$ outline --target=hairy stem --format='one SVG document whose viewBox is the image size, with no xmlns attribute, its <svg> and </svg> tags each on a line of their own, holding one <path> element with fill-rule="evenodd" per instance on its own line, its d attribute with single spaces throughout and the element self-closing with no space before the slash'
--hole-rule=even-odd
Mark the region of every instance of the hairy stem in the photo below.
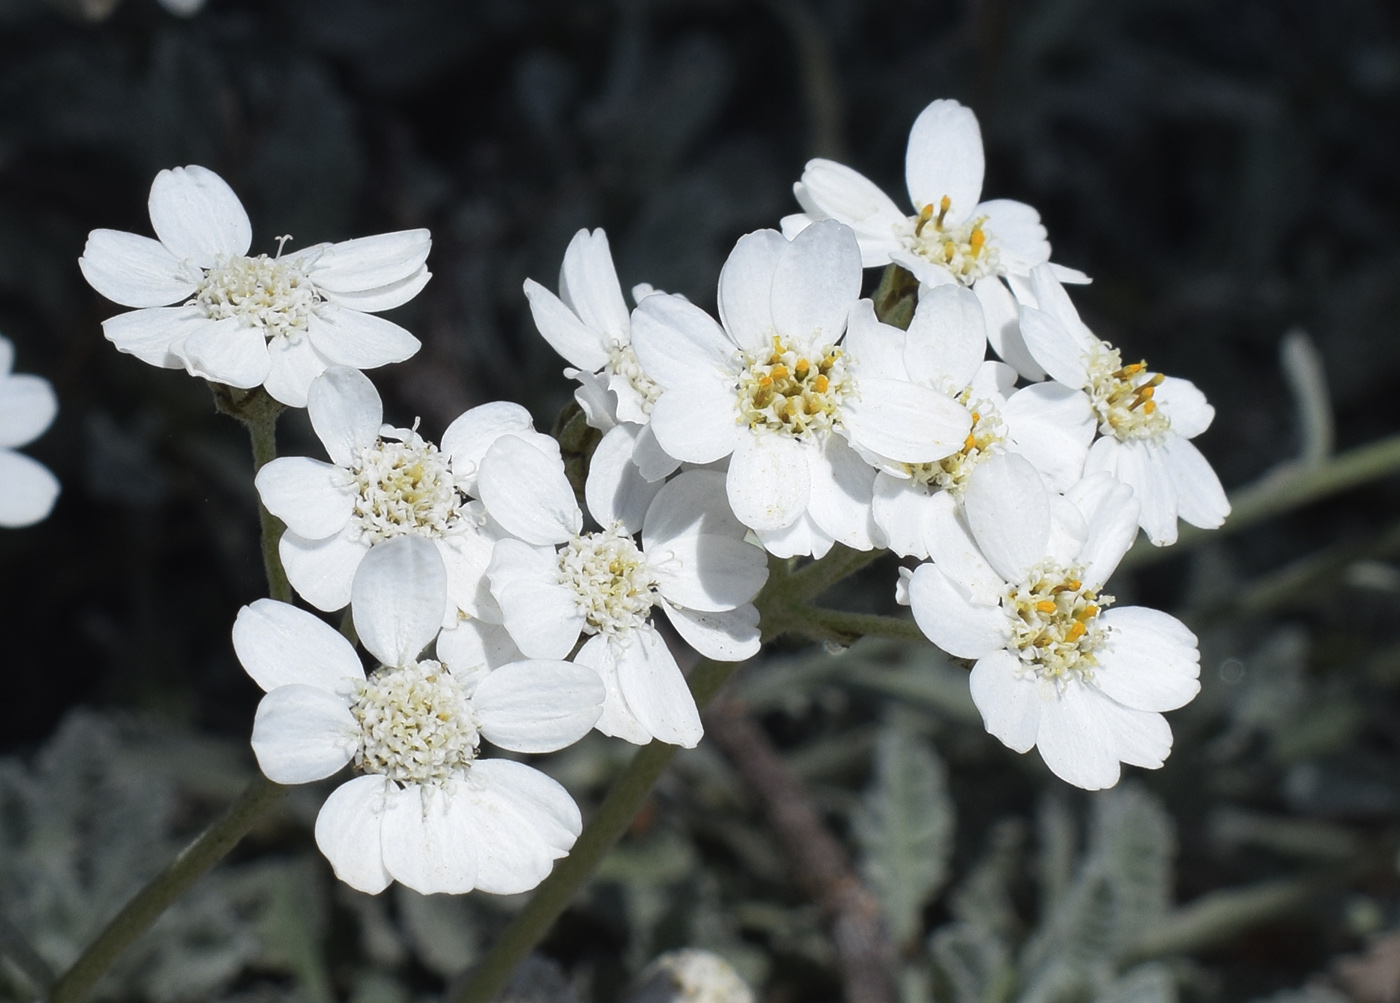
<svg viewBox="0 0 1400 1003">
<path fill-rule="evenodd" d="M 49 997 L 50 1003 L 75 1003 L 84 999 L 98 979 L 127 947 L 153 924 L 165 910 L 235 846 L 270 806 L 286 794 L 287 789 L 259 775 L 227 810 L 177 856 L 175 860 L 153 879 L 111 920 L 71 967 L 53 984 Z"/>
<path fill-rule="evenodd" d="M 658 778 L 678 749 L 674 746 L 654 741 L 640 749 L 615 781 L 567 856 L 557 862 L 551 874 L 540 884 L 522 911 L 516 915 L 481 962 L 455 980 L 446 993 L 448 1003 L 487 1003 L 501 992 L 518 964 L 537 946 L 641 808 Z M 706 706 L 738 664 L 704 659 L 692 671 L 688 681 L 698 706 Z"/>
</svg>

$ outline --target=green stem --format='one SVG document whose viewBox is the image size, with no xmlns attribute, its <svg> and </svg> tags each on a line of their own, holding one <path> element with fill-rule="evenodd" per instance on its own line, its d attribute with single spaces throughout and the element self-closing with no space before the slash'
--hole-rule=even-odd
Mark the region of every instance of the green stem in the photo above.
<svg viewBox="0 0 1400 1003">
<path fill-rule="evenodd" d="M 1349 451 L 1323 463 L 1312 465 L 1290 464 L 1280 467 L 1253 484 L 1238 490 L 1231 497 L 1232 513 L 1221 528 L 1207 531 L 1183 525 L 1176 546 L 1157 549 L 1141 538 L 1120 563 L 1120 567 L 1140 567 L 1180 553 L 1226 534 L 1239 531 L 1271 517 L 1400 471 L 1400 434 Z"/>
<path fill-rule="evenodd" d="M 880 549 L 858 551 L 836 543 L 830 552 L 820 560 L 811 563 L 788 575 L 783 585 L 783 598 L 790 603 L 803 603 L 818 597 L 838 582 L 869 565 L 885 555 L 886 551 Z"/>
<path fill-rule="evenodd" d="M 516 915 L 482 961 L 453 982 L 446 994 L 447 1003 L 487 1003 L 501 992 L 518 964 L 539 944 L 608 851 L 617 842 L 648 797 L 653 786 L 678 749 L 674 746 L 654 741 L 640 749 L 617 779 L 567 856 L 557 862 L 551 874 L 541 883 L 521 912 Z M 698 706 L 705 706 L 739 664 L 706 659 L 699 662 L 689 677 L 690 688 Z"/>
<path fill-rule="evenodd" d="M 98 979 L 127 947 L 151 926 L 167 908 L 234 847 L 271 805 L 286 794 L 287 789 L 258 776 L 231 806 L 137 894 L 106 926 L 71 967 L 55 982 L 49 995 L 49 1003 L 76 1003 L 84 999 Z"/>
<path fill-rule="evenodd" d="M 292 602 L 292 590 L 280 558 L 279 545 L 285 526 L 277 517 L 273 516 L 259 499 L 258 506 L 262 556 L 270 597 L 283 602 Z M 275 439 L 277 411 L 269 411 L 243 419 L 249 433 L 253 454 L 254 474 L 277 456 Z"/>
<path fill-rule="evenodd" d="M 789 632 L 802 634 L 812 639 L 848 645 L 865 636 L 880 637 L 899 641 L 927 643 L 927 639 L 913 620 L 876 614 L 854 613 L 814 607 L 807 607 L 794 611 L 797 615 L 789 620 Z"/>
</svg>

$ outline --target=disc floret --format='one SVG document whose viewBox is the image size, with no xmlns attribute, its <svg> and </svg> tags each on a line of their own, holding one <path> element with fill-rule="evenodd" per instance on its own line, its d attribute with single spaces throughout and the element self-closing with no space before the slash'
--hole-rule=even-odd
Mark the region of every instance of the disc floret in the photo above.
<svg viewBox="0 0 1400 1003">
<path fill-rule="evenodd" d="M 627 382 L 637 394 L 640 399 L 640 407 L 645 414 L 650 414 L 652 407 L 661 394 L 662 388 L 645 373 L 630 343 L 612 346 L 609 351 L 609 360 L 606 371 L 616 375 Z"/>
<path fill-rule="evenodd" d="M 441 538 L 460 522 L 463 499 L 455 486 L 449 460 L 432 444 L 411 431 L 403 441 L 381 438 L 360 450 L 357 464 L 349 471 L 357 491 L 352 515 L 363 535 L 371 544 L 409 533 Z"/>
<path fill-rule="evenodd" d="M 559 553 L 559 582 L 573 589 L 580 610 L 585 617 L 585 633 L 617 634 L 640 628 L 646 624 L 656 599 L 657 583 L 642 552 L 620 523 L 599 532 L 575 535 Z"/>
<path fill-rule="evenodd" d="M 845 355 L 839 347 L 827 346 L 807 355 L 792 344 L 774 335 L 771 352 L 744 353 L 745 368 L 740 373 L 738 391 L 741 422 L 754 429 L 762 427 L 800 437 L 812 432 L 828 430 L 839 421 L 839 406 L 850 388 Z"/>
<path fill-rule="evenodd" d="M 351 712 L 361 730 L 353 764 L 360 772 L 382 775 L 398 783 L 438 786 L 469 769 L 478 752 L 480 734 L 467 690 L 440 662 L 425 659 L 399 668 L 382 667 L 357 686 Z"/>
<path fill-rule="evenodd" d="M 1098 620 L 1099 613 L 1114 602 L 1113 596 L 1100 594 L 1082 581 L 1083 569 L 1077 566 L 1065 568 L 1048 561 L 1033 567 L 1022 584 L 1010 586 L 1001 603 L 1011 626 L 1010 645 L 1018 654 L 1023 664 L 1038 676 L 1064 686 L 1073 678 L 1089 681 L 1098 663 L 1095 653 L 1105 641 L 1106 630 Z"/>
<path fill-rule="evenodd" d="M 295 339 L 305 332 L 314 309 L 322 299 L 304 269 L 295 261 L 263 255 L 220 257 L 213 268 L 203 269 L 203 278 L 191 302 L 201 308 L 210 319 L 216 321 L 237 316 L 244 325 L 261 328 L 268 339 L 281 336 Z"/>
<path fill-rule="evenodd" d="M 912 231 L 907 238 L 911 250 L 926 260 L 945 268 L 963 285 L 970 286 L 979 279 L 998 272 L 999 254 L 984 226 L 988 218 L 984 215 L 956 224 L 946 222 L 952 199 L 945 195 L 938 205 L 926 204 L 912 220 Z"/>
<path fill-rule="evenodd" d="M 1163 374 L 1150 372 L 1145 361 L 1123 365 L 1120 350 L 1106 343 L 1087 360 L 1088 390 L 1102 434 L 1126 441 L 1156 437 L 1170 428 L 1170 420 L 1154 400 L 1156 391 L 1164 380 Z"/>
<path fill-rule="evenodd" d="M 973 471 L 978 465 L 997 451 L 997 447 L 1005 438 L 1005 426 L 995 406 L 990 401 L 980 401 L 971 407 L 972 425 L 961 449 L 936 462 L 905 465 L 913 483 L 928 485 L 932 488 L 949 491 L 960 497 Z"/>
</svg>

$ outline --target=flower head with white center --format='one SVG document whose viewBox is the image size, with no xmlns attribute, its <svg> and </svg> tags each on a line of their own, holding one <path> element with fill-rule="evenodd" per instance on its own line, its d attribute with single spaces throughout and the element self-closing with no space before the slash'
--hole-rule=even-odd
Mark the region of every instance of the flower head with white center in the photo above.
<svg viewBox="0 0 1400 1003">
<path fill-rule="evenodd" d="M 201 166 L 160 171 L 151 187 L 149 209 L 157 239 L 106 229 L 92 230 L 79 265 L 90 286 L 116 303 L 137 308 L 103 322 L 105 336 L 121 350 L 154 365 L 185 369 L 192 375 L 239 388 L 263 386 L 273 398 L 292 407 L 305 407 L 310 381 L 331 365 L 372 368 L 407 359 L 419 349 L 419 341 L 400 326 L 373 315 L 411 300 L 431 277 L 424 264 L 431 244 L 429 232 L 419 229 L 313 246 L 292 254 L 281 253 L 289 237 L 279 237 L 277 254 L 250 255 L 251 225 L 241 202 L 222 178 Z"/>
<path fill-rule="evenodd" d="M 1016 303 L 1002 279 L 1015 283 L 1028 278 L 1033 267 L 1048 261 L 1051 249 L 1036 209 L 1011 199 L 979 202 L 985 166 L 980 129 L 974 112 L 953 100 L 936 100 L 926 107 L 912 126 L 906 157 L 906 182 L 915 213 L 907 216 L 879 187 L 851 168 L 822 158 L 809 161 L 794 191 L 805 212 L 784 218 L 783 231 L 790 236 L 818 219 L 837 219 L 855 228 L 864 267 L 880 267 L 894 262 L 908 270 L 927 288 L 949 283 L 972 288 L 984 305 L 987 335 L 997 353 L 1029 380 L 1045 376 L 1025 350 L 1016 330 Z M 1065 281 L 1088 282 L 1087 277 L 1073 270 L 1054 266 Z"/>
<path fill-rule="evenodd" d="M 363 892 L 378 893 L 394 879 L 421 893 L 483 891 L 509 895 L 534 888 L 570 848 L 581 829 L 580 811 L 560 784 L 522 763 L 483 757 L 482 741 L 519 753 L 551 752 L 575 742 L 592 728 L 601 710 L 603 687 L 594 671 L 559 660 L 521 660 L 494 669 L 422 656 L 437 635 L 448 577 L 437 550 L 421 535 L 397 536 L 366 556 L 355 576 L 353 612 L 357 635 L 381 665 L 367 677 L 354 650 L 341 634 L 311 614 L 287 604 L 264 599 L 241 609 L 233 630 L 234 648 L 246 671 L 266 693 L 256 715 L 251 743 L 262 771 L 277 783 L 296 784 L 324 779 L 350 764 L 357 775 L 334 790 L 319 812 L 315 840 L 341 880 Z"/>
<path fill-rule="evenodd" d="M 415 431 L 382 425 L 382 403 L 370 380 L 356 369 L 333 366 L 311 383 L 308 400 L 309 417 L 332 461 L 328 463 L 307 457 L 280 457 L 266 464 L 254 480 L 264 505 L 288 525 L 278 546 L 290 583 L 310 604 L 328 612 L 349 603 L 356 568 L 371 547 L 408 534 L 431 540 L 448 568 L 448 601 L 443 624 L 450 627 L 461 615 L 498 623 L 501 616 L 486 586 L 485 573 L 498 532 L 474 499 L 476 466 L 496 437 L 507 432 L 527 436 L 558 455 L 555 441 L 535 432 L 525 408 L 504 402 L 482 405 L 463 414 L 445 431 L 440 449 Z"/>
<path fill-rule="evenodd" d="M 843 340 L 852 311 L 858 308 L 861 279 L 860 254 L 852 229 L 832 220 L 812 225 L 790 241 L 771 229 L 741 237 L 721 272 L 718 294 L 722 326 L 692 304 L 676 296 L 654 295 L 642 300 L 633 316 L 633 344 L 647 372 L 665 389 L 653 409 L 651 427 L 666 453 L 699 465 L 731 456 L 726 483 L 731 508 L 775 556 L 823 555 L 835 541 L 865 551 L 874 545 L 870 505 L 876 465 L 934 463 L 958 449 L 970 431 L 968 412 L 941 391 L 911 383 L 900 359 L 872 349 L 869 355 Z"/>
<path fill-rule="evenodd" d="M 1214 419 L 1214 409 L 1192 382 L 1152 372 L 1145 361 L 1124 364 L 1120 350 L 1095 336 L 1083 322 L 1054 274 L 1043 266 L 1033 271 L 1031 303 L 1022 307 L 1022 330 L 1029 350 L 1057 383 L 1085 392 L 1100 436 L 1090 447 L 1085 472 L 1107 471 L 1132 487 L 1141 505 L 1141 525 L 1154 545 L 1163 546 L 1176 542 L 1178 518 L 1203 529 L 1220 527 L 1231 508 L 1218 477 L 1206 459 L 1189 440 L 1205 431 Z"/>
<path fill-rule="evenodd" d="M 750 601 L 766 581 L 767 565 L 762 550 L 744 541 L 745 529 L 728 511 L 722 473 L 701 470 L 684 472 L 639 500 L 604 490 L 591 474 L 586 494 L 590 512 L 604 528 L 588 533 L 560 459 L 513 435 L 498 438 L 481 463 L 479 494 L 489 516 L 516 538 L 498 541 L 487 573 L 505 625 L 519 650 L 530 657 L 566 657 L 586 637 L 574 660 L 597 670 L 609 694 L 597 729 L 639 744 L 654 739 L 693 748 L 703 734 L 698 713 L 681 671 L 653 622 L 653 609 L 660 608 L 683 639 L 703 655 L 720 660 L 741 660 L 758 652 L 758 615 Z M 641 546 L 633 537 L 641 529 Z"/>
<path fill-rule="evenodd" d="M 7 338 L 0 337 L 0 527 L 15 528 L 31 525 L 46 518 L 52 509 L 60 490 L 58 481 L 44 465 L 15 450 L 37 439 L 52 424 L 57 412 L 57 401 L 51 384 L 40 376 L 13 373 L 14 346 Z"/>
<path fill-rule="evenodd" d="M 1138 512 L 1131 489 L 1105 473 L 1088 476 L 1062 496 L 1051 491 L 1025 457 L 1004 453 L 981 464 L 970 477 L 961 518 L 964 546 L 935 563 L 921 564 L 900 590 L 924 633 L 948 654 L 976 660 L 969 683 L 988 731 L 1018 753 L 1037 747 L 1051 772 L 1079 788 L 1098 789 L 1116 784 L 1122 763 L 1159 768 L 1171 750 L 1172 736 L 1162 712 L 1182 707 L 1198 693 L 1199 656 L 1195 636 L 1176 619 L 1152 609 L 1115 606 L 1101 588 L 1135 537 Z"/>
</svg>

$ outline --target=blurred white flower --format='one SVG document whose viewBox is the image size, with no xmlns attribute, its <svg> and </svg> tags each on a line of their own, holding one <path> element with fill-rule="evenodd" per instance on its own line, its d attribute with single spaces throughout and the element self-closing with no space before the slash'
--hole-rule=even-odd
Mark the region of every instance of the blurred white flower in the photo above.
<svg viewBox="0 0 1400 1003">
<path fill-rule="evenodd" d="M 965 495 L 963 527 L 968 546 L 936 564 L 921 564 L 899 591 L 926 636 L 951 655 L 977 660 L 970 677 L 971 694 L 989 732 L 1018 753 L 1036 747 L 1049 768 L 1063 780 L 1088 790 L 1116 785 L 1121 763 L 1159 768 L 1171 751 L 1172 734 L 1162 712 L 1184 706 L 1198 693 L 1199 655 L 1195 636 L 1173 616 L 1143 607 L 1107 608 L 1114 600 L 1100 591 L 1136 535 L 1137 507 L 1130 489 L 1103 472 L 1086 478 L 1062 496 L 1048 490 L 1032 465 L 1021 456 L 1005 454 L 989 459 L 972 473 Z"/>
<path fill-rule="evenodd" d="M 744 541 L 745 528 L 729 513 L 722 473 L 690 470 L 658 488 L 639 518 L 609 504 L 612 499 L 589 496 L 590 511 L 604 529 L 584 533 L 582 515 L 559 459 L 512 435 L 501 436 L 480 464 L 479 492 L 489 516 L 515 538 L 497 542 L 487 574 L 505 626 L 521 652 L 532 657 L 566 657 L 582 635 L 590 635 L 574 659 L 597 670 L 609 692 L 598 730 L 640 744 L 654 739 L 693 748 L 703 733 L 695 703 L 680 669 L 652 620 L 652 609 L 659 605 L 682 638 L 707 657 L 734 661 L 750 657 L 759 649 L 758 614 L 750 601 L 768 578 L 763 551 Z M 641 547 L 632 537 L 641 528 Z"/>
<path fill-rule="evenodd" d="M 353 617 L 362 644 L 382 665 L 367 677 L 350 642 L 320 619 L 288 604 L 263 599 L 241 610 L 233 630 L 234 647 L 245 670 L 266 693 L 258 708 L 251 742 L 262 771 L 276 783 L 298 784 L 323 779 L 352 763 L 358 775 L 337 787 L 322 806 L 314 829 L 317 843 L 343 882 L 373 895 L 395 880 L 421 893 L 483 891 L 507 895 L 533 889 L 567 853 L 581 830 L 580 811 L 561 785 L 533 768 L 511 760 L 479 758 L 481 738 L 505 750 L 528 753 L 555 751 L 587 734 L 599 716 L 604 689 L 592 670 L 561 661 L 521 661 L 493 669 L 420 657 L 439 631 L 447 575 L 436 549 L 419 536 L 397 538 L 366 555 L 355 578 Z"/>
<path fill-rule="evenodd" d="M 372 315 L 404 304 L 423 288 L 430 276 L 424 263 L 431 244 L 428 230 L 410 230 L 309 247 L 292 254 L 280 253 L 287 238 L 279 238 L 278 254 L 250 256 L 251 224 L 241 202 L 221 177 L 201 166 L 160 171 L 150 188 L 149 209 L 157 239 L 107 229 L 92 230 L 78 265 L 92 287 L 116 303 L 137 308 L 104 321 L 104 334 L 119 349 L 154 365 L 185 369 L 192 375 L 239 388 L 263 387 L 277 400 L 292 407 L 305 407 L 308 385 L 329 365 L 341 364 L 364 370 L 407 359 L 419 350 L 419 341 L 401 326 Z"/>
<path fill-rule="evenodd" d="M 14 347 L 8 339 L 0 336 L 0 527 L 15 528 L 30 525 L 46 518 L 52 509 L 60 490 L 59 482 L 46 467 L 29 457 L 15 451 L 40 436 L 51 424 L 57 412 L 57 401 L 50 382 L 38 376 L 13 373 Z"/>
</svg>

